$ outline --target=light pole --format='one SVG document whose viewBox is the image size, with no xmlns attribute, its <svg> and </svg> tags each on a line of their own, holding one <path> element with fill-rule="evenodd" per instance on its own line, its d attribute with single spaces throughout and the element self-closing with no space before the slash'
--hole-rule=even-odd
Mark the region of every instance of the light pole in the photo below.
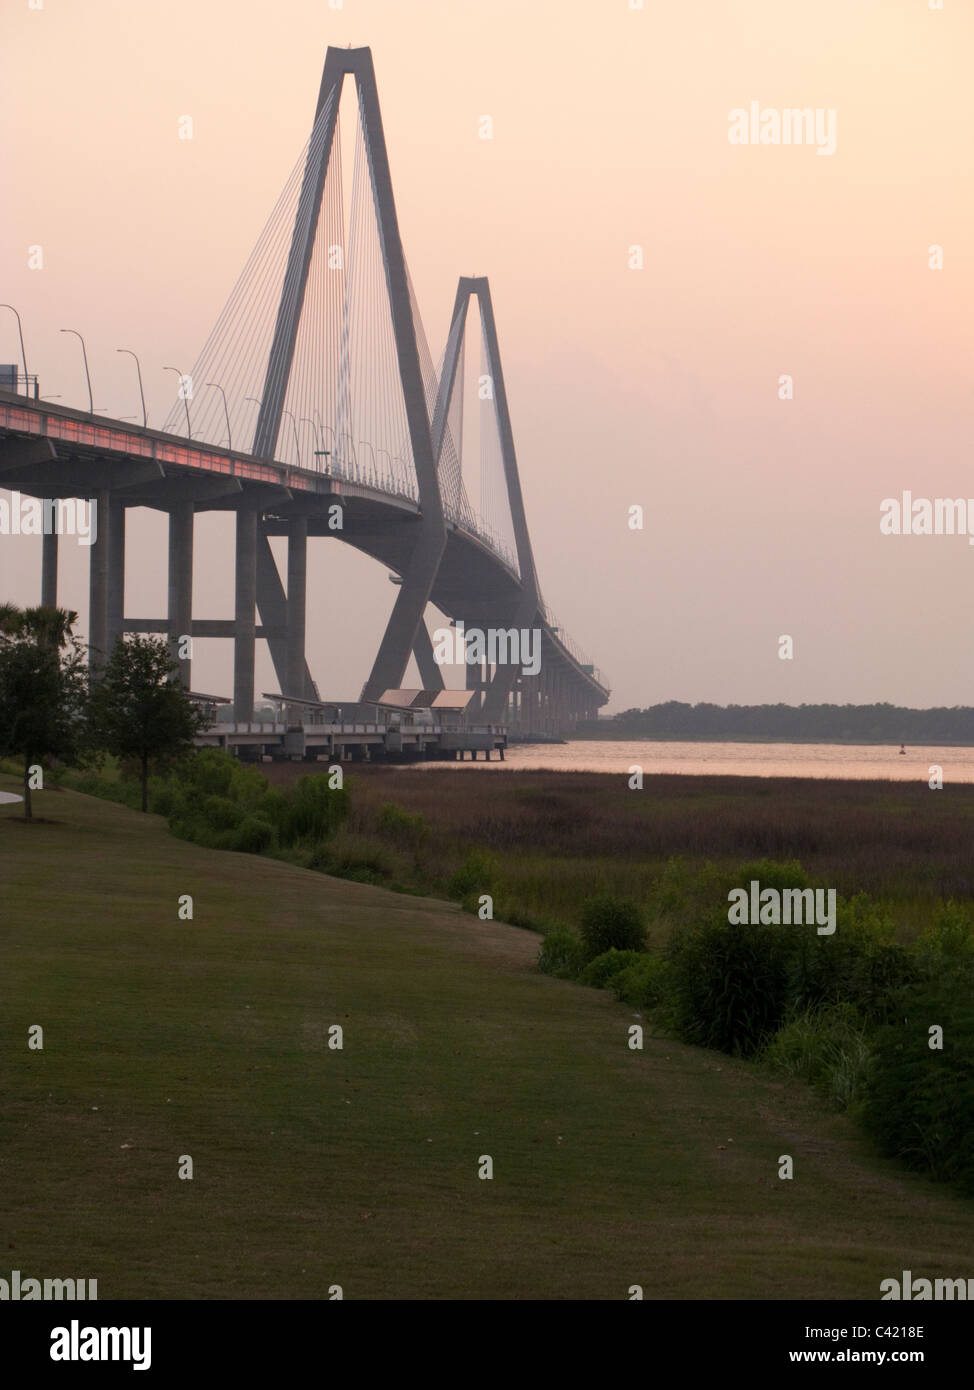
<svg viewBox="0 0 974 1390">
<path fill-rule="evenodd" d="M 192 440 L 190 417 L 188 405 L 188 400 L 182 388 L 183 374 L 175 367 L 167 366 L 163 370 L 170 370 L 177 374 L 180 381 L 180 393 L 182 397 L 186 414 L 187 428 L 187 437 Z"/>
<path fill-rule="evenodd" d="M 386 480 L 385 486 L 385 490 L 392 491 L 393 482 L 392 473 L 392 460 L 389 451 L 384 449 L 380 448 L 377 454 L 384 454 L 389 461 L 389 471 L 387 475 L 384 475 Z"/>
<path fill-rule="evenodd" d="M 296 426 L 295 417 L 291 411 L 282 409 L 282 415 L 286 415 L 291 420 L 294 436 L 297 455 L 297 461 L 298 467 L 301 467 L 300 445 Z"/>
<path fill-rule="evenodd" d="M 91 388 L 91 383 L 86 350 L 84 339 L 80 333 L 76 330 L 70 329 L 61 329 L 60 331 L 73 334 L 78 337 L 82 346 L 83 356 L 89 399 L 89 413 L 94 414 L 93 400 Z"/>
<path fill-rule="evenodd" d="M 377 467 L 375 450 L 369 441 L 359 441 L 359 447 L 367 446 L 370 450 L 372 458 L 373 480 L 373 486 L 377 486 Z"/>
<path fill-rule="evenodd" d="M 350 470 L 346 470 L 346 476 L 353 477 L 358 481 L 358 470 L 357 461 L 354 444 L 351 435 L 346 432 L 339 437 L 339 443 L 347 439 L 351 447 L 350 452 Z"/>
<path fill-rule="evenodd" d="M 21 321 L 19 313 L 14 306 L 8 304 L 4 304 L 0 306 L 10 309 L 15 315 L 18 325 L 18 329 L 24 373 L 24 385 L 25 395 L 28 391 L 26 356 L 25 353 Z"/>
<path fill-rule="evenodd" d="M 139 359 L 134 351 L 126 349 L 115 349 L 120 353 L 125 353 L 132 356 L 136 362 L 140 392 L 143 417 L 143 427 L 147 428 L 147 415 L 144 394 L 141 370 Z"/>
<path fill-rule="evenodd" d="M 223 400 L 228 436 L 228 448 L 232 452 L 232 439 L 229 415 L 227 405 L 226 394 L 221 384 L 206 382 L 206 386 L 220 391 Z"/>
<path fill-rule="evenodd" d="M 251 397 L 245 397 L 245 401 L 255 404 L 258 408 L 258 412 L 262 405 L 262 401 L 263 400 Z M 257 423 L 259 423 L 259 416 L 258 420 L 255 424 L 254 434 L 256 437 L 256 431 Z M 253 451 L 253 445 L 254 441 L 252 438 L 251 447 L 251 454 Z"/>
</svg>

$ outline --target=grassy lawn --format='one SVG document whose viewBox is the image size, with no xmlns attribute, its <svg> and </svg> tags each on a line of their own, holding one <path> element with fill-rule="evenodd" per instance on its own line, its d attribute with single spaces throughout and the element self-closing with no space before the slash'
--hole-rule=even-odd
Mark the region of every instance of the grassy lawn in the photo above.
<svg viewBox="0 0 974 1390">
<path fill-rule="evenodd" d="M 625 1298 L 630 1284 L 642 1284 L 646 1298 L 878 1298 L 880 1280 L 910 1268 L 916 1276 L 968 1276 L 974 1240 L 974 1207 L 875 1158 L 848 1118 L 832 1113 L 802 1085 L 775 1081 L 727 1057 L 648 1037 L 642 1053 L 626 1047 L 632 1011 L 603 994 L 536 973 L 537 936 L 463 914 L 448 904 L 334 879 L 268 859 L 203 850 L 168 836 L 163 820 L 63 790 L 36 794 L 37 825 L 22 825 L 18 805 L 0 807 L 4 1001 L 0 1055 L 0 1172 L 4 1266 L 34 1277 L 97 1277 L 100 1298 L 323 1298 L 338 1283 L 347 1298 Z M 780 1154 L 794 1157 L 794 1181 L 777 1179 Z M 31 1024 L 44 1026 L 44 1051 L 26 1047 Z M 194 920 L 178 921 L 177 899 L 192 894 Z M 177 1179 L 180 1155 L 193 1156 L 194 1180 Z M 329 1025 L 344 1028 L 344 1050 L 328 1049 Z M 494 1180 L 478 1179 L 478 1157 L 493 1156 Z"/>
</svg>

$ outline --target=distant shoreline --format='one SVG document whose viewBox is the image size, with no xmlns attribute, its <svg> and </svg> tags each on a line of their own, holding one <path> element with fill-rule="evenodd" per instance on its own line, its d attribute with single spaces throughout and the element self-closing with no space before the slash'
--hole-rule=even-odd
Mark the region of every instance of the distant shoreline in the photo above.
<svg viewBox="0 0 974 1390">
<path fill-rule="evenodd" d="M 624 729 L 610 732 L 575 732 L 567 742 L 592 742 L 698 743 L 717 744 L 764 744 L 877 747 L 899 748 L 902 742 L 885 739 L 870 739 L 858 737 L 809 737 L 770 735 L 742 735 L 654 734 Z M 904 745 L 907 749 L 926 747 L 974 747 L 974 742 L 939 739 L 915 739 Z"/>
</svg>

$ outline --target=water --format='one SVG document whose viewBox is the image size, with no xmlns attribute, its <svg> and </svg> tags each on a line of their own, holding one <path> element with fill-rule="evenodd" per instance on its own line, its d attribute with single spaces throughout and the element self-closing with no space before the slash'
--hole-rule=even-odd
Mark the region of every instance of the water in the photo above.
<svg viewBox="0 0 974 1390">
<path fill-rule="evenodd" d="M 507 750 L 505 762 L 422 763 L 417 766 L 442 770 L 539 769 L 627 774 L 633 765 L 641 765 L 644 775 L 663 774 L 858 779 L 885 779 L 929 782 L 931 766 L 941 766 L 944 782 L 974 782 L 974 747 L 908 747 L 902 756 L 897 746 L 765 743 L 628 741 L 599 741 L 577 740 L 555 745 L 514 745 Z"/>
</svg>

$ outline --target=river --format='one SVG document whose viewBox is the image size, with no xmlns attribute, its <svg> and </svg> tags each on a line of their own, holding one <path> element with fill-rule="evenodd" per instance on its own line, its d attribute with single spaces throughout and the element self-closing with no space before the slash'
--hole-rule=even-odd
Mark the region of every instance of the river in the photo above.
<svg viewBox="0 0 974 1390">
<path fill-rule="evenodd" d="M 631 767 L 639 765 L 646 776 L 659 774 L 862 779 L 885 779 L 929 782 L 933 766 L 941 767 L 944 782 L 974 782 L 974 747 L 908 747 L 903 755 L 897 746 L 769 743 L 568 740 L 563 744 L 511 746 L 504 761 L 430 762 L 411 766 L 441 770 L 541 769 L 628 774 Z"/>
</svg>

